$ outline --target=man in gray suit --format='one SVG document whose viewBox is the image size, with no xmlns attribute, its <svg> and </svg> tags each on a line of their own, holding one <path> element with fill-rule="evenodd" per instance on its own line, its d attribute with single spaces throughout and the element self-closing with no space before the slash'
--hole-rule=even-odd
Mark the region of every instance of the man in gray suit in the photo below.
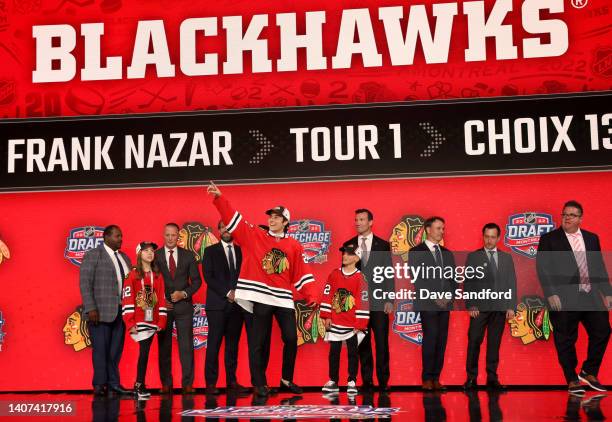
<svg viewBox="0 0 612 422">
<path fill-rule="evenodd" d="M 88 320 L 88 327 L 91 338 L 93 351 L 92 355 L 94 371 L 92 383 L 95 395 L 105 395 L 108 391 L 120 394 L 132 394 L 120 385 L 119 363 L 123 349 L 125 328 L 121 311 L 121 295 L 124 281 L 130 270 L 131 264 L 129 257 L 124 253 L 119 251 L 122 244 L 122 231 L 117 225 L 110 225 L 104 229 L 104 243 L 100 246 L 87 252 L 84 256 L 80 269 L 80 287 L 84 311 Z"/>
<path fill-rule="evenodd" d="M 182 369 L 182 393 L 187 394 L 194 393 L 193 385 L 194 375 L 193 322 L 193 308 L 192 297 L 201 286 L 202 283 L 194 252 L 178 247 L 179 228 L 176 223 L 167 223 L 164 229 L 164 247 L 159 249 L 155 253 L 155 258 L 160 268 L 164 281 L 168 312 L 166 329 L 158 333 L 159 359 L 159 370 L 162 386 L 161 393 L 172 393 L 173 383 L 171 370 L 172 342 L 172 332 L 173 322 L 176 326 L 179 349 L 179 357 Z"/>
</svg>

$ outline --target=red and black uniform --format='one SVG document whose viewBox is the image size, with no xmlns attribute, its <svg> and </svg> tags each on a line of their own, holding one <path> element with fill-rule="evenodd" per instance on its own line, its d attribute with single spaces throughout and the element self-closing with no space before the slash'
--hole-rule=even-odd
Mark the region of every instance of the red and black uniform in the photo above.
<svg viewBox="0 0 612 422">
<path fill-rule="evenodd" d="M 326 333 L 325 340 L 330 342 L 329 365 L 329 376 L 332 381 L 338 383 L 340 353 L 343 341 L 346 341 L 347 346 L 349 369 L 349 381 L 355 381 L 358 370 L 358 345 L 367 330 L 369 318 L 369 312 L 366 304 L 362 304 L 361 293 L 366 284 L 361 272 L 356 269 L 352 273 L 347 273 L 341 268 L 333 271 L 329 276 L 324 291 L 321 307 L 320 316 L 325 319 L 331 319 L 331 325 Z"/>
<path fill-rule="evenodd" d="M 140 349 L 138 362 L 136 382 L 144 384 L 149 352 L 153 337 L 156 332 L 166 328 L 167 313 L 163 276 L 148 271 L 142 279 L 136 269 L 132 269 L 124 283 L 122 305 L 122 312 L 127 331 L 133 339 L 139 343 Z M 145 314 L 147 306 L 153 309 L 151 321 L 146 321 Z M 132 326 L 137 328 L 137 333 L 131 333 Z"/>
<path fill-rule="evenodd" d="M 235 292 L 235 300 L 242 307 L 253 314 L 253 369 L 252 380 L 255 387 L 268 386 L 265 374 L 268 360 L 266 354 L 269 347 L 272 317 L 274 316 L 279 325 L 284 346 L 283 353 L 282 378 L 292 382 L 297 351 L 297 336 L 293 294 L 293 289 L 297 290 L 306 298 L 307 302 L 319 302 L 319 294 L 314 277 L 303 259 L 303 249 L 299 242 L 292 238 L 282 235 L 278 236 L 246 222 L 241 214 L 232 207 L 225 197 L 220 196 L 214 199 L 214 204 L 218 210 L 228 230 L 242 249 L 243 260 Z"/>
</svg>

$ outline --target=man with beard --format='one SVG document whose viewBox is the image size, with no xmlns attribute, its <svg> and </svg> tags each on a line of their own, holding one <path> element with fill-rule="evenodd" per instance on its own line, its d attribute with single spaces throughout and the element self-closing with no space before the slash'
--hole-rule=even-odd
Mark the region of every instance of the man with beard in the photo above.
<svg viewBox="0 0 612 422">
<path fill-rule="evenodd" d="M 242 252 L 240 247 L 234 244 L 232 236 L 223 222 L 219 221 L 218 226 L 220 238 L 220 242 L 206 248 L 204 254 L 202 265 L 204 280 L 207 284 L 206 311 L 209 327 L 205 363 L 206 394 L 218 394 L 220 390 L 216 387 L 219 366 L 218 357 L 221 344 L 225 338 L 225 360 L 226 382 L 227 389 L 239 393 L 244 393 L 249 391 L 237 382 L 236 373 L 239 344 L 244 318 L 243 310 L 235 301 L 235 291 L 242 262 Z M 249 323 L 247 328 L 251 328 Z"/>
</svg>

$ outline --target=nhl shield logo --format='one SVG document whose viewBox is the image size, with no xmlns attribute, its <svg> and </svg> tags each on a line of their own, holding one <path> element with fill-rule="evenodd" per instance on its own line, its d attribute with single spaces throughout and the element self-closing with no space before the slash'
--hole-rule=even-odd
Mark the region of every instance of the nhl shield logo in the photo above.
<svg viewBox="0 0 612 422">
<path fill-rule="evenodd" d="M 96 248 L 103 243 L 103 236 L 104 228 L 95 226 L 86 226 L 72 229 L 67 239 L 66 248 L 63 256 L 73 264 L 80 267 L 84 255 L 88 250 Z"/>
<path fill-rule="evenodd" d="M 290 222 L 288 226 L 287 235 L 297 240 L 302 246 L 304 250 L 304 261 L 307 263 L 323 263 L 327 261 L 327 254 L 331 241 L 331 231 L 326 231 L 323 221 L 304 219 Z"/>
<path fill-rule="evenodd" d="M 193 319 L 193 342 L 194 350 L 205 348 L 207 344 L 208 328 L 208 322 L 204 304 L 194 303 L 193 306 L 194 310 Z M 176 323 L 173 324 L 172 333 L 173 337 L 177 337 Z"/>
<path fill-rule="evenodd" d="M 530 212 L 515 214 L 510 216 L 506 225 L 506 234 L 504 238 L 504 244 L 510 248 L 514 253 L 533 259 L 537 256 L 537 247 L 539 242 L 540 236 L 553 230 L 555 226 L 553 220 L 552 215 L 544 213 Z"/>
<path fill-rule="evenodd" d="M 595 74 L 602 77 L 608 78 L 612 78 L 612 47 L 606 46 L 597 49 L 594 54 L 592 65 L 592 69 Z"/>
<path fill-rule="evenodd" d="M 403 339 L 417 345 L 422 345 L 423 336 L 420 312 L 414 311 L 413 306 L 413 300 L 405 300 L 399 302 L 396 310 L 394 314 L 394 319 L 392 327 L 393 331 Z"/>
</svg>

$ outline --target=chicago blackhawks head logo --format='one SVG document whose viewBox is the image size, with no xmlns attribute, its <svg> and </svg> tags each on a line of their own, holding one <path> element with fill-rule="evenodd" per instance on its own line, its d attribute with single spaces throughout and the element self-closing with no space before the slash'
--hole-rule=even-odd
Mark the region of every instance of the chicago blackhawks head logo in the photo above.
<svg viewBox="0 0 612 422">
<path fill-rule="evenodd" d="M 138 291 L 136 298 L 136 305 L 142 309 L 150 308 L 154 308 L 158 301 L 155 291 L 149 286 L 144 286 L 144 292 L 142 289 Z"/>
<path fill-rule="evenodd" d="M 0 264 L 4 261 L 2 260 L 9 259 L 10 257 L 10 252 L 6 244 L 1 240 L 0 241 Z"/>
<path fill-rule="evenodd" d="M 67 317 L 66 322 L 63 328 L 64 339 L 64 343 L 73 347 L 74 351 L 80 351 L 91 346 L 91 340 L 86 321 L 83 315 L 83 308 L 79 306 Z"/>
<path fill-rule="evenodd" d="M 337 313 L 346 312 L 352 309 L 355 304 L 355 300 L 351 292 L 343 288 L 339 288 L 335 293 L 332 300 L 332 309 Z"/>
<path fill-rule="evenodd" d="M 405 215 L 394 227 L 390 236 L 389 241 L 391 249 L 393 255 L 401 257 L 402 261 L 407 262 L 409 250 L 421 243 L 426 239 L 426 233 L 423 226 L 424 222 L 423 217 L 416 215 Z"/>
<path fill-rule="evenodd" d="M 205 248 L 214 244 L 218 243 L 218 239 L 213 234 L 211 228 L 198 222 L 189 222 L 184 224 L 179 233 L 178 246 L 182 248 L 187 249 L 195 253 L 197 262 L 203 258 Z"/>
<path fill-rule="evenodd" d="M 541 298 L 536 296 L 528 296 L 524 298 L 522 303 L 518 304 L 514 317 L 507 322 L 510 324 L 510 332 L 513 337 L 519 337 L 524 344 L 529 344 L 537 340 L 548 340 L 548 339 L 553 328 L 550 322 L 548 309 L 545 307 Z"/>
<path fill-rule="evenodd" d="M 304 301 L 296 301 L 295 303 L 297 335 L 298 339 L 298 346 L 307 343 L 316 343 L 319 337 L 324 338 L 325 334 L 325 327 L 323 322 L 319 315 L 319 310 L 314 306 L 310 307 L 305 304 Z"/>
<path fill-rule="evenodd" d="M 268 274 L 280 274 L 289 269 L 289 262 L 285 253 L 281 250 L 276 248 L 272 248 L 272 250 L 267 253 L 262 260 L 262 267 L 264 271 Z"/>
</svg>

